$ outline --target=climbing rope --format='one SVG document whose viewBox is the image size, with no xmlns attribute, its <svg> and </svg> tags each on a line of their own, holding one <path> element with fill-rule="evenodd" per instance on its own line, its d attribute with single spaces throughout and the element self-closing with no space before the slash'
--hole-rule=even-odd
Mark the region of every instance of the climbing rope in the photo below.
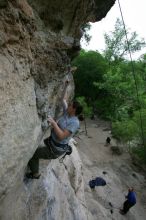
<svg viewBox="0 0 146 220">
<path fill-rule="evenodd" d="M 139 98 L 138 87 L 136 79 L 135 69 L 134 68 L 133 61 L 131 53 L 130 46 L 127 34 L 125 23 L 122 10 L 120 2 L 120 0 L 118 0 L 118 3 L 121 16 L 122 20 L 125 33 L 127 45 L 128 46 L 128 50 L 130 58 L 132 71 L 133 76 L 135 84 L 137 99 L 138 104 L 139 108 L 140 123 L 141 131 L 141 135 L 143 143 L 143 148 L 145 144 L 144 137 L 143 125 L 142 120 L 141 108 L 141 104 Z"/>
<path fill-rule="evenodd" d="M 110 195 L 112 191 L 109 185 L 109 184 L 106 185 L 107 189 L 107 190 L 104 201 L 104 206 L 106 209 L 110 209 L 112 215 L 113 213 L 113 209 L 117 209 L 120 210 L 120 206 L 113 205 L 111 202 L 108 202 L 108 206 L 107 208 L 106 202 L 107 202 Z"/>
</svg>

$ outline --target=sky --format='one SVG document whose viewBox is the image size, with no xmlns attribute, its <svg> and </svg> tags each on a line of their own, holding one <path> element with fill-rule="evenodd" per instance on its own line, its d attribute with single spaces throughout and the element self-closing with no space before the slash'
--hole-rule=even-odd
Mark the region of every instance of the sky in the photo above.
<svg viewBox="0 0 146 220">
<path fill-rule="evenodd" d="M 146 42 L 146 0 L 120 0 L 120 3 L 122 10 L 124 21 L 127 28 L 130 28 L 130 32 L 136 31 L 137 35 L 138 33 L 139 38 L 144 38 Z M 92 38 L 88 46 L 86 46 L 84 42 L 81 42 L 82 48 L 86 49 L 87 50 L 98 50 L 100 53 L 105 48 L 104 39 L 104 35 L 105 31 L 107 33 L 114 30 L 114 26 L 117 18 L 121 18 L 120 10 L 119 8 L 118 1 L 116 0 L 115 4 L 110 10 L 107 14 L 105 18 L 104 18 L 100 21 L 95 23 L 91 23 L 92 25 L 91 29 L 89 33 L 92 37 Z M 146 48 L 144 48 L 144 49 L 132 56 L 133 59 L 137 59 L 140 55 L 146 53 Z"/>
</svg>

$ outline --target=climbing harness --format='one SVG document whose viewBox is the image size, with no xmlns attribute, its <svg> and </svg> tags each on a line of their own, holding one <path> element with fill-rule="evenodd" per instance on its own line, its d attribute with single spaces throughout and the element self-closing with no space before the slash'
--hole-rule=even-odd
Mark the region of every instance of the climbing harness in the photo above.
<svg viewBox="0 0 146 220">
<path fill-rule="evenodd" d="M 55 159 L 55 157 L 57 158 L 63 154 L 64 154 L 63 157 L 62 156 L 59 160 L 60 163 L 63 163 L 63 161 L 66 156 L 66 155 L 70 155 L 72 152 L 72 148 L 71 146 L 67 144 L 63 144 L 57 143 L 53 140 L 51 136 L 47 137 L 45 140 L 44 138 L 44 143 L 48 148 L 49 146 L 50 152 L 51 150 L 52 156 L 53 154 Z M 54 145 L 58 147 L 58 150 L 60 147 L 63 151 L 64 149 L 64 152 L 59 152 L 59 151 L 54 149 L 53 147 Z"/>
<path fill-rule="evenodd" d="M 110 209 L 111 214 L 113 214 L 113 209 L 117 209 L 120 210 L 120 207 L 118 207 L 114 205 L 110 202 L 108 202 L 108 208 L 106 204 L 106 203 L 111 192 L 111 190 L 108 184 L 106 186 L 109 188 L 106 188 L 110 190 L 107 190 L 107 192 L 105 196 L 104 202 L 104 206 L 106 209 Z"/>
<path fill-rule="evenodd" d="M 66 149 L 64 156 L 59 159 L 59 162 L 62 163 L 63 163 L 63 161 L 66 156 L 66 155 L 70 155 L 72 152 L 72 148 L 69 144 L 67 147 L 67 151 Z"/>
</svg>

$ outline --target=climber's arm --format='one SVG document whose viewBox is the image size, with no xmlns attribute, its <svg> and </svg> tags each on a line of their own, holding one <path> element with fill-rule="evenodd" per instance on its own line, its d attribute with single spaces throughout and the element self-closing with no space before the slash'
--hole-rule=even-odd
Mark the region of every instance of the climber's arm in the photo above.
<svg viewBox="0 0 146 220">
<path fill-rule="evenodd" d="M 51 124 L 56 135 L 60 141 L 71 135 L 71 132 L 65 129 L 66 130 L 62 130 L 58 125 L 55 120 L 51 117 L 48 117 L 48 122 Z"/>
</svg>

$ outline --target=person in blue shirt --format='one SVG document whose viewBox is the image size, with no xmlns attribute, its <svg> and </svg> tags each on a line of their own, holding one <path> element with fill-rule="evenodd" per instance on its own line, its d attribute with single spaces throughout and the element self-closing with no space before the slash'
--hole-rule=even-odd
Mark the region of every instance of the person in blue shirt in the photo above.
<svg viewBox="0 0 146 220">
<path fill-rule="evenodd" d="M 123 209 L 120 210 L 120 213 L 124 215 L 125 214 L 129 211 L 129 209 L 135 205 L 136 203 L 136 193 L 135 193 L 133 188 L 129 188 L 128 193 L 126 197 L 126 200 L 123 205 Z"/>
<path fill-rule="evenodd" d="M 37 148 L 32 158 L 29 160 L 28 165 L 30 169 L 31 172 L 25 174 L 27 178 L 35 179 L 39 179 L 40 175 L 39 170 L 39 159 L 55 159 L 64 154 L 67 152 L 68 146 L 69 141 L 74 134 L 76 133 L 79 128 L 79 121 L 78 117 L 81 113 L 83 108 L 82 107 L 78 101 L 73 101 L 69 103 L 71 104 L 67 104 L 66 99 L 66 89 L 68 85 L 68 81 L 67 83 L 66 81 L 65 92 L 63 99 L 63 115 L 58 119 L 60 120 L 56 121 L 50 116 L 48 116 L 48 122 L 51 126 L 52 128 L 50 137 L 44 140 L 45 146 Z"/>
</svg>

